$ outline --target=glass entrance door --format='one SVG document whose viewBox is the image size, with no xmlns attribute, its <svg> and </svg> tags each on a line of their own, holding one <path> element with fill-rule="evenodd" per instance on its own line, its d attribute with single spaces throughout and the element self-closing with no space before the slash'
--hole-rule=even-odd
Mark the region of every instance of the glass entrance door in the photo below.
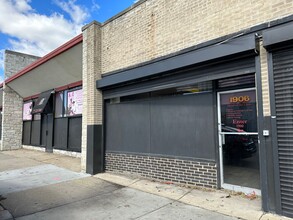
<svg viewBox="0 0 293 220">
<path fill-rule="evenodd" d="M 237 90 L 222 92 L 218 92 L 218 109 L 219 133 L 221 172 L 221 186 L 224 188 L 251 194 L 254 190 L 255 194 L 260 194 L 259 154 L 257 122 L 257 115 L 256 94 L 255 89 L 243 89 L 241 90 Z"/>
</svg>

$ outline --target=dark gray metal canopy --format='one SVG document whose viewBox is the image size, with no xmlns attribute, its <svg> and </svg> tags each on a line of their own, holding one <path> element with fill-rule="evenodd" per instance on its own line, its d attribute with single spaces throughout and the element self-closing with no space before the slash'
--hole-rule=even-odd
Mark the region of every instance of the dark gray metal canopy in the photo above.
<svg viewBox="0 0 293 220">
<path fill-rule="evenodd" d="M 32 114 L 43 113 L 51 96 L 54 91 L 55 90 L 51 90 L 44 92 L 40 94 L 40 95 L 35 103 L 35 104 L 32 110 Z"/>
<path fill-rule="evenodd" d="M 103 89 L 107 87 L 131 81 L 136 80 L 142 79 L 148 77 L 153 77 L 159 74 L 170 71 L 202 63 L 219 59 L 233 55 L 237 54 L 246 53 L 256 53 L 256 43 L 254 34 L 248 35 L 236 38 L 228 39 L 216 44 L 202 48 L 189 51 L 185 51 L 171 57 L 163 59 L 153 62 L 137 67 L 124 70 L 114 74 L 108 75 L 97 81 L 96 86 L 99 89 Z"/>
<path fill-rule="evenodd" d="M 268 29 L 263 31 L 263 45 L 267 48 L 271 48 L 278 45 L 286 44 L 286 42 L 293 40 L 293 23 L 288 23 L 283 25 Z"/>
</svg>

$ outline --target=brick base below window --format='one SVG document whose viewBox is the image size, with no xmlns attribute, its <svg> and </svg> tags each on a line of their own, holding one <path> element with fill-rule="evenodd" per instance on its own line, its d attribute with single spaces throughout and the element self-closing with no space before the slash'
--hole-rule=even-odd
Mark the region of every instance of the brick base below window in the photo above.
<svg viewBox="0 0 293 220">
<path fill-rule="evenodd" d="M 217 171 L 216 164 L 212 162 L 208 162 L 188 160 L 177 159 L 160 157 L 135 155 L 124 154 L 110 153 L 106 153 L 106 171 L 117 172 L 125 172 L 133 174 L 138 174 L 143 177 L 155 179 L 177 183 L 210 188 L 216 188 L 217 184 Z"/>
</svg>

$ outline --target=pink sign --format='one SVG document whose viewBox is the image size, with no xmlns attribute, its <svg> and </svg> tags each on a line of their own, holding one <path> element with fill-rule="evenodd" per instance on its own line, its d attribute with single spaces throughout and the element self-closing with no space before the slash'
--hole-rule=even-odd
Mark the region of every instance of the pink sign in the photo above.
<svg viewBox="0 0 293 220">
<path fill-rule="evenodd" d="M 32 109 L 32 101 L 28 102 L 27 102 L 23 104 L 23 120 L 32 120 L 32 113 L 31 115 Z"/>
<path fill-rule="evenodd" d="M 76 90 L 74 91 L 68 92 L 67 97 L 67 115 L 71 116 L 75 115 L 82 114 L 82 89 L 78 90 Z"/>
</svg>

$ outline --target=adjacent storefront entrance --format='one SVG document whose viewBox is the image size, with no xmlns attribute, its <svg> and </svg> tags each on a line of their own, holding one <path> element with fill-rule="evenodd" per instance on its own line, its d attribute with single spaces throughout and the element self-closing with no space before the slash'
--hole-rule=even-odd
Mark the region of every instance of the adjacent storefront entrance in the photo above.
<svg viewBox="0 0 293 220">
<path fill-rule="evenodd" d="M 53 115 L 52 113 L 50 114 L 41 114 L 41 146 L 45 148 L 47 152 L 53 152 Z"/>
<path fill-rule="evenodd" d="M 254 88 L 245 89 L 220 92 L 218 92 L 218 120 L 220 156 L 221 186 L 227 189 L 244 192 L 245 193 L 253 193 L 260 194 L 260 181 L 259 158 L 258 130 L 257 125 L 257 111 L 256 92 Z"/>
</svg>

